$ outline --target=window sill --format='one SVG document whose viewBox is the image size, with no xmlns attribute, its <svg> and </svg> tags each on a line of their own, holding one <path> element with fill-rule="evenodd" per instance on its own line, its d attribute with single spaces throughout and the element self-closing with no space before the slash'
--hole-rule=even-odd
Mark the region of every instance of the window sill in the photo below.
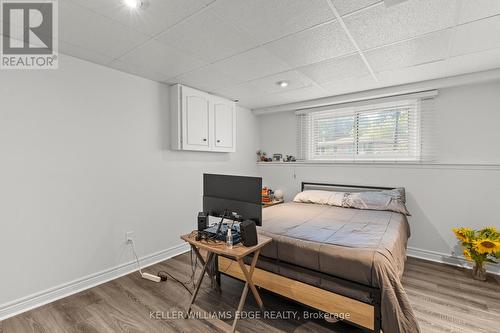
<svg viewBox="0 0 500 333">
<path fill-rule="evenodd" d="M 412 161 L 399 160 L 401 161 L 385 160 L 379 160 L 381 161 L 373 160 L 360 160 L 356 161 L 344 160 L 336 160 L 338 161 L 330 160 L 306 160 L 308 161 L 285 162 L 281 161 L 263 162 L 260 161 L 256 162 L 259 165 L 268 165 L 266 164 L 275 165 L 306 165 L 310 164 L 317 165 L 328 164 L 326 165 L 335 164 L 346 164 L 350 165 L 355 164 L 386 164 L 390 165 L 397 164 L 405 164 L 405 165 L 409 164 L 420 165 L 424 163 L 417 161 L 410 160 Z"/>
<path fill-rule="evenodd" d="M 275 161 L 271 162 L 255 162 L 259 166 L 270 166 L 283 167 L 288 166 L 292 167 L 309 166 L 341 166 L 364 167 L 368 166 L 372 167 L 389 168 L 416 168 L 420 169 L 437 168 L 451 169 L 470 170 L 500 170 L 500 164 L 472 163 L 447 163 L 427 162 L 405 161 L 358 161 L 354 162 L 350 161 L 307 161 L 285 162 L 280 162 Z"/>
</svg>

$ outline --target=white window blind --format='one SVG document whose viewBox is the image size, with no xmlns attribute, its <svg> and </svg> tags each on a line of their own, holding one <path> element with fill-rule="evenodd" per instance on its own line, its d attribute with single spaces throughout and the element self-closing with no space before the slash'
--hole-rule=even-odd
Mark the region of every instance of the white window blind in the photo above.
<svg viewBox="0 0 500 333">
<path fill-rule="evenodd" d="M 422 105 L 429 105 L 420 98 L 410 98 L 384 101 L 365 101 L 361 103 L 353 103 L 346 106 L 333 108 L 323 107 L 297 112 L 297 156 L 299 160 L 312 161 L 347 161 L 351 162 L 362 161 L 420 161 L 424 154 L 422 147 Z"/>
</svg>

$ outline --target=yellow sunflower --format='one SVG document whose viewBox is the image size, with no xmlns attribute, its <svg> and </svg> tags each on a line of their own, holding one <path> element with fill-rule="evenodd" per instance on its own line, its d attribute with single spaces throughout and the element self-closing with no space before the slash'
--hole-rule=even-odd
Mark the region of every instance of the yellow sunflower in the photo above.
<svg viewBox="0 0 500 333">
<path fill-rule="evenodd" d="M 453 228 L 453 231 L 458 239 L 463 242 L 468 242 L 469 240 L 468 234 L 472 232 L 472 229 L 468 228 Z"/>
<path fill-rule="evenodd" d="M 482 254 L 489 253 L 494 254 L 492 253 L 500 252 L 500 241 L 497 241 L 489 239 L 480 239 L 482 240 L 478 240 L 474 241 L 474 246 L 478 253 Z"/>
<path fill-rule="evenodd" d="M 489 226 L 487 227 L 482 230 L 487 231 L 488 231 L 492 233 L 497 233 L 497 231 L 496 227 L 492 226 Z"/>
<path fill-rule="evenodd" d="M 463 254 L 467 260 L 471 260 L 472 262 L 472 257 L 470 251 L 471 250 L 465 249 L 463 252 Z"/>
<path fill-rule="evenodd" d="M 485 228 L 480 231 L 481 235 L 485 235 L 488 238 L 496 240 L 499 238 L 500 238 L 500 234 L 494 226 L 490 226 Z"/>
</svg>

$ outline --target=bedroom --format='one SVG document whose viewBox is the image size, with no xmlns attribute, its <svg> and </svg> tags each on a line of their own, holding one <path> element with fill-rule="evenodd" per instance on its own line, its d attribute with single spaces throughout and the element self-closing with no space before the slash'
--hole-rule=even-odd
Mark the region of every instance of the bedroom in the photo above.
<svg viewBox="0 0 500 333">
<path fill-rule="evenodd" d="M 273 192 L 242 186 L 214 187 L 246 202 L 257 198 L 262 218 L 256 218 L 259 241 L 271 237 L 253 271 L 257 292 L 250 286 L 235 330 L 242 332 L 350 332 L 375 331 L 378 325 L 386 332 L 497 332 L 500 304 L 500 265 L 489 262 L 474 271 L 475 261 L 496 260 L 500 240 L 491 230 L 483 237 L 457 228 L 500 228 L 496 207 L 500 182 L 500 40 L 500 0 L 356 0 L 159 0 L 137 1 L 103 0 L 13 1 L 1 1 L 0 135 L 1 167 L 0 249 L 2 264 L 0 291 L 0 332 L 230 331 L 245 287 L 239 278 L 224 273 L 223 258 L 202 275 L 201 260 L 210 255 L 201 250 L 200 259 L 180 237 L 198 229 L 198 212 L 206 212 L 204 174 L 247 176 Z M 369 248 L 391 252 L 393 275 L 403 308 L 382 297 L 397 290 L 380 286 L 388 274 L 366 279 L 375 260 L 363 261 Z M 399 240 L 380 247 L 381 231 L 342 234 L 333 228 L 355 228 L 340 217 L 346 214 L 366 226 L 397 223 Z M 193 306 L 198 318 L 182 319 L 200 276 L 205 277 Z M 167 281 L 154 282 L 140 276 L 134 251 L 144 274 L 167 273 Z M 246 210 L 233 202 L 222 208 L 243 214 Z M 492 251 L 478 246 L 480 238 L 491 240 Z M 268 281 L 279 281 L 278 286 L 300 286 L 278 291 Z M 410 215 L 394 211 L 393 202 L 407 209 Z M 284 239 L 290 247 L 270 253 Z M 382 302 L 363 292 L 381 292 Z M 335 257 L 349 248 L 354 249 L 342 259 Z M 404 187 L 404 195 L 386 192 Z M 319 229 L 332 231 L 321 239 Z M 196 111 L 189 120 L 186 106 Z M 360 308 L 361 319 L 350 316 Z"/>
</svg>

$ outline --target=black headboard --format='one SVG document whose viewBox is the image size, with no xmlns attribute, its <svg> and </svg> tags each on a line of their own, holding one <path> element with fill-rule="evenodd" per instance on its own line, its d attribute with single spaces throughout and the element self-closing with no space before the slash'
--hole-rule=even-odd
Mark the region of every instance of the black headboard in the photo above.
<svg viewBox="0 0 500 333">
<path fill-rule="evenodd" d="M 336 190 L 340 191 L 351 192 L 369 191 L 386 190 L 390 190 L 395 188 L 393 187 L 386 187 L 372 186 L 356 185 L 334 184 L 323 183 L 307 182 L 301 182 L 301 192 L 308 188 L 311 189 L 318 189 L 334 191 Z"/>
</svg>

